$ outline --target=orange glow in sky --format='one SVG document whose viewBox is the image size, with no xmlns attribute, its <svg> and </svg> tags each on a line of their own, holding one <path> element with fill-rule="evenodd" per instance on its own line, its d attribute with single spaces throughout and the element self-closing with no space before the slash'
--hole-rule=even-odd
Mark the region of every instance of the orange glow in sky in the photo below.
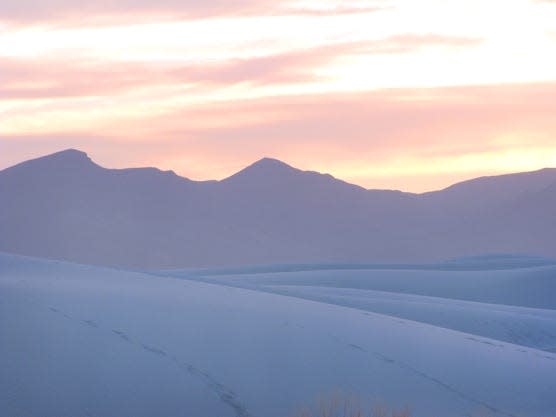
<svg viewBox="0 0 556 417">
<path fill-rule="evenodd" d="M 84 6 L 71 0 L 5 0 L 0 7 L 0 169 L 24 160 L 69 147 L 83 149 L 97 162 L 107 167 L 156 166 L 195 179 L 220 179 L 264 156 L 275 157 L 300 168 L 326 172 L 369 188 L 393 188 L 419 192 L 440 188 L 476 176 L 539 169 L 556 163 L 556 2 L 548 0 L 442 0 L 296 1 L 232 0 L 221 2 L 184 0 L 136 1 L 109 0 Z"/>
</svg>

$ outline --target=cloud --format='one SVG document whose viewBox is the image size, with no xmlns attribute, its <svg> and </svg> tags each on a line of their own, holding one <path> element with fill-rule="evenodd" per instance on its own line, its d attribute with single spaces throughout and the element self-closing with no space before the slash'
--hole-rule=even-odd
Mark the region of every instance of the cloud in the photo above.
<svg viewBox="0 0 556 417">
<path fill-rule="evenodd" d="M 383 4 L 379 4 L 375 1 L 352 4 L 348 1 L 338 2 L 334 0 L 321 1 L 317 7 L 308 7 L 287 1 L 255 0 L 213 0 L 209 1 L 187 0 L 101 0 L 89 2 L 76 2 L 72 0 L 5 0 L 0 7 L 0 21 L 24 24 L 34 23 L 61 24 L 74 22 L 74 24 L 88 22 L 96 24 L 104 22 L 112 22 L 120 20 L 131 21 L 143 21 L 150 19 L 195 19 L 250 16 L 289 15 L 302 16 L 323 16 L 368 13 L 390 10 L 391 6 Z"/>
<path fill-rule="evenodd" d="M 394 6 L 382 4 L 383 5 L 376 4 L 367 6 L 345 5 L 341 5 L 333 7 L 317 8 L 283 6 L 274 10 L 273 14 L 283 14 L 299 16 L 323 16 L 340 15 L 353 14 L 370 13 L 394 10 Z"/>
<path fill-rule="evenodd" d="M 552 132 L 556 127 L 556 121 L 552 116 L 556 109 L 552 98 L 556 92 L 556 83 L 442 88 L 424 89 L 395 89 L 372 92 L 347 94 L 338 93 L 266 98 L 236 102 L 217 103 L 199 108 L 191 108 L 161 116 L 160 125 L 167 128 L 159 131 L 163 137 L 194 137 L 216 141 L 256 141 L 263 137 L 265 142 L 282 143 L 294 143 L 298 141 L 324 146 L 328 143 L 334 147 L 343 148 L 347 140 L 354 154 L 373 145 L 378 153 L 413 143 L 418 145 L 445 144 L 447 149 L 452 149 L 455 143 L 460 148 L 468 142 L 471 148 L 476 148 L 478 142 L 492 134 L 523 132 L 527 130 Z M 244 118 L 245 113 L 253 116 L 248 119 Z"/>
<path fill-rule="evenodd" d="M 483 42 L 482 38 L 475 37 L 455 36 L 450 36 L 431 33 L 427 33 L 421 34 L 417 33 L 406 33 L 392 36 L 376 43 L 378 47 L 377 52 L 381 48 L 385 51 L 410 51 L 429 46 L 442 47 L 464 47 L 475 46 Z"/>
<path fill-rule="evenodd" d="M 43 59 L 39 61 L 31 60 L 3 58 L 0 62 L 0 71 L 3 75 L 0 81 L 0 94 L 5 100 L 17 99 L 76 97 L 82 97 L 104 95 L 115 95 L 124 90 L 143 84 L 149 80 L 154 81 L 157 77 L 157 71 L 141 65 L 117 64 L 110 65 L 103 62 L 47 59 Z"/>
<path fill-rule="evenodd" d="M 302 82 L 317 78 L 313 71 L 324 66 L 337 59 L 347 56 L 404 53 L 427 47 L 464 47 L 477 45 L 482 39 L 439 35 L 433 34 L 403 34 L 389 37 L 382 39 L 327 44 L 311 48 L 292 50 L 286 53 L 245 59 L 230 60 L 229 62 L 202 65 L 177 70 L 187 79 L 219 84 L 232 84 L 240 82 L 248 82 L 256 84 L 278 84 Z"/>
<path fill-rule="evenodd" d="M 125 91 L 153 86 L 168 85 L 201 85 L 205 88 L 228 87 L 239 83 L 270 84 L 296 83 L 312 79 L 311 70 L 333 59 L 332 48 L 325 48 L 311 51 L 294 52 L 270 56 L 186 65 L 181 64 L 163 65 L 148 63 L 42 60 L 40 64 L 32 60 L 10 59 L 0 59 L 0 71 L 2 75 L 0 82 L 0 94 L 5 100 L 16 99 L 52 98 L 100 96 L 116 96 Z"/>
<path fill-rule="evenodd" d="M 228 15 L 239 15 L 250 11 L 263 10 L 274 3 L 270 1 L 260 0 L 222 0 L 208 1 L 186 0 L 159 0 L 155 2 L 148 0 L 101 0 L 90 2 L 76 2 L 72 0 L 7 0 L 2 3 L 0 16 L 3 20 L 32 21 L 41 20 L 45 21 L 96 15 L 122 14 L 126 15 L 141 14 L 174 13 L 179 16 L 196 17 L 202 17 Z"/>
<path fill-rule="evenodd" d="M 78 97 L 116 95 L 122 91 L 154 85 L 203 85 L 207 88 L 222 87 L 229 87 L 239 83 L 248 83 L 254 85 L 281 85 L 315 81 L 320 78 L 316 71 L 338 59 L 347 56 L 404 53 L 427 47 L 460 47 L 477 45 L 481 39 L 437 35 L 433 34 L 404 34 L 376 40 L 336 43 L 327 44 L 305 49 L 293 49 L 287 52 L 270 55 L 186 64 L 181 63 L 121 62 L 107 60 L 82 58 L 64 59 L 53 57 L 40 59 L 0 58 L 0 95 L 5 99 Z"/>
</svg>

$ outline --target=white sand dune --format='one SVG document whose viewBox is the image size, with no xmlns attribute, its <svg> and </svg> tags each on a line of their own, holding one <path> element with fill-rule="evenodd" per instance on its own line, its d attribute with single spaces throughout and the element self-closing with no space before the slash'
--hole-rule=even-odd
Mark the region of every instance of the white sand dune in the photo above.
<svg viewBox="0 0 556 417">
<path fill-rule="evenodd" d="M 342 390 L 365 401 L 378 401 L 396 406 L 410 405 L 414 416 L 466 416 L 485 411 L 496 416 L 549 417 L 556 415 L 556 354 L 388 315 L 256 290 L 100 268 L 0 255 L 0 415 L 13 416 L 238 416 L 283 417 L 320 395 Z M 394 295 L 383 299 L 391 306 L 395 304 Z"/>
</svg>

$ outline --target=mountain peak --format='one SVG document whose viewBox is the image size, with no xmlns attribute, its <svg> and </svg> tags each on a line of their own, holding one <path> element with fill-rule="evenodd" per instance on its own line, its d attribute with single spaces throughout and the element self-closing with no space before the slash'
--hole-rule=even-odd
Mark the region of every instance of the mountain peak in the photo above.
<svg viewBox="0 0 556 417">
<path fill-rule="evenodd" d="M 22 169 L 28 170 L 29 169 L 36 173 L 42 172 L 46 170 L 52 171 L 53 170 L 65 172 L 69 170 L 75 171 L 94 167 L 98 167 L 85 152 L 75 149 L 68 149 L 57 152 L 44 156 L 26 161 L 12 167 L 6 169 L 6 171 L 12 171 L 16 172 Z"/>
<path fill-rule="evenodd" d="M 293 189 L 314 190 L 320 190 L 325 189 L 329 192 L 337 192 L 341 193 L 347 190 L 351 191 L 364 191 L 362 187 L 356 186 L 337 179 L 330 175 L 314 171 L 306 171 L 294 167 L 277 159 L 264 157 L 240 171 L 222 181 L 223 184 L 232 184 L 236 186 L 245 187 L 261 190 L 265 189 L 272 190 L 279 188 L 293 190 Z"/>
<path fill-rule="evenodd" d="M 301 173 L 303 172 L 279 160 L 272 158 L 264 157 L 224 180 L 226 182 L 241 182 L 255 180 L 275 181 L 281 178 L 290 177 L 297 173 Z"/>
<path fill-rule="evenodd" d="M 246 168 L 246 169 L 250 168 L 267 169 L 278 169 L 297 170 L 286 163 L 274 158 L 266 157 L 262 158 Z"/>
<path fill-rule="evenodd" d="M 77 149 L 71 148 L 63 150 L 46 156 L 38 159 L 55 159 L 59 161 L 75 161 L 88 162 L 92 162 L 91 158 L 84 152 Z"/>
<path fill-rule="evenodd" d="M 54 165 L 57 169 L 71 169 L 72 170 L 95 167 L 99 167 L 85 152 L 71 148 L 61 151 L 33 160 L 29 161 L 30 163 L 39 164 L 42 166 L 50 166 Z"/>
</svg>

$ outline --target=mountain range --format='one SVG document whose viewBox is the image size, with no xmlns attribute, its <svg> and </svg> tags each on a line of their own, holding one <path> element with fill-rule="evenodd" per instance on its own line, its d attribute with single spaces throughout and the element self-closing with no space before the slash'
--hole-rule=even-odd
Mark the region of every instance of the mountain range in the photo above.
<svg viewBox="0 0 556 417">
<path fill-rule="evenodd" d="M 368 190 L 321 173 L 299 170 L 275 159 L 264 158 L 226 179 L 219 181 L 195 181 L 153 168 L 107 169 L 96 164 L 83 152 L 71 149 L 18 164 L 0 172 L 0 251 L 32 256 L 123 268 L 155 269 L 231 265 L 325 262 L 429 262 L 484 253 L 523 253 L 549 257 L 556 257 L 556 169 L 549 168 L 538 171 L 479 178 L 459 183 L 440 191 L 418 194 L 384 190 Z"/>
</svg>

